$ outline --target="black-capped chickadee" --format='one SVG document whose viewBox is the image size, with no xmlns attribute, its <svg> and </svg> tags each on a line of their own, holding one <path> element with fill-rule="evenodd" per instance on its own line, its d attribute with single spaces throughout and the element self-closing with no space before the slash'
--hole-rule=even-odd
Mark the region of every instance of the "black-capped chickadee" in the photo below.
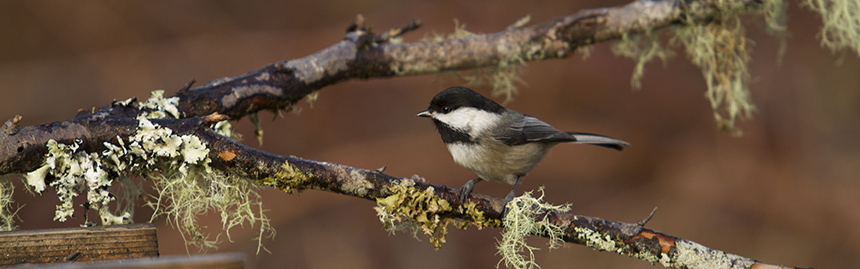
<svg viewBox="0 0 860 269">
<path fill-rule="evenodd" d="M 571 142 L 601 146 L 622 151 L 622 146 L 630 146 L 627 142 L 604 136 L 592 134 L 561 131 L 538 119 L 504 107 L 472 90 L 464 87 L 451 87 L 437 94 L 431 101 L 428 109 L 417 113 L 418 117 L 430 117 L 456 163 L 476 173 L 479 177 L 467 182 L 459 189 L 461 202 L 465 202 L 470 194 L 475 183 L 484 180 L 503 182 L 514 185 L 513 190 L 507 195 L 503 204 L 503 213 L 507 204 L 513 199 L 516 189 L 524 175 L 535 167 L 546 155 L 551 147 L 564 142 Z"/>
</svg>

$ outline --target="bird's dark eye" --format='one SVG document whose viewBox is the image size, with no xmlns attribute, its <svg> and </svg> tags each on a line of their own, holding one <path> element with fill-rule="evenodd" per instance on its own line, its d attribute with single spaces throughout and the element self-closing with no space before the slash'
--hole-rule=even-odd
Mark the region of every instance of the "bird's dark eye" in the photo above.
<svg viewBox="0 0 860 269">
<path fill-rule="evenodd" d="M 443 106 L 441 109 L 442 113 L 449 113 L 451 110 L 452 109 L 448 106 Z"/>
</svg>

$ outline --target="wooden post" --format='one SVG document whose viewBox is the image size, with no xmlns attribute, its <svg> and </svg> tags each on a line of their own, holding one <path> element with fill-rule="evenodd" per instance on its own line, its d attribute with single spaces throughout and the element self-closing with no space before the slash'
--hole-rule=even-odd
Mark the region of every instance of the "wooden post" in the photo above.
<svg viewBox="0 0 860 269">
<path fill-rule="evenodd" d="M 144 224 L 118 225 L 80 228 L 71 228 L 36 230 L 28 230 L 5 232 L 0 232 L 0 266 L 5 266 L 24 263 L 52 263 L 68 261 L 96 261 L 148 257 L 159 257 L 156 228 L 152 224 L 146 223 Z"/>
<path fill-rule="evenodd" d="M 39 265 L 38 268 L 45 269 L 179 269 L 239 269 L 244 268 L 244 254 L 240 253 L 224 253 L 220 254 L 200 255 L 187 256 L 183 255 L 157 258 L 151 257 L 105 261 L 44 264 Z M 14 268 L 31 268 L 34 266 L 25 265 L 13 267 Z"/>
</svg>

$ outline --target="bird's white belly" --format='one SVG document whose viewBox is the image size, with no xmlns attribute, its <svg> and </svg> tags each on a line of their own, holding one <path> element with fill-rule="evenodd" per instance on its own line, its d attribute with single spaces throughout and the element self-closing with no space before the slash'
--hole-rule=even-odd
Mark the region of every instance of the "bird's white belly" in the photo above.
<svg viewBox="0 0 860 269">
<path fill-rule="evenodd" d="M 530 171 L 546 154 L 549 145 L 536 143 L 513 146 L 509 147 L 495 141 L 495 143 L 484 143 L 482 148 L 479 144 L 457 143 L 452 143 L 447 146 L 455 162 L 460 165 L 472 171 L 485 180 L 503 182 L 510 184 L 514 184 L 518 176 L 523 175 Z"/>
</svg>

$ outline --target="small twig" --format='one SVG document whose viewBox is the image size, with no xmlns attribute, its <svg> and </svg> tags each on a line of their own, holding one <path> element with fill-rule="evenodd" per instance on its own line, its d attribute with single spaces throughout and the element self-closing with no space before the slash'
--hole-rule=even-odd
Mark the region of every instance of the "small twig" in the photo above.
<svg viewBox="0 0 860 269">
<path fill-rule="evenodd" d="M 388 42 L 391 38 L 395 38 L 400 36 L 411 31 L 418 29 L 422 24 L 420 20 L 413 20 L 400 27 L 391 29 L 376 36 L 377 42 L 381 43 Z"/>
<path fill-rule="evenodd" d="M 642 227 L 643 227 L 648 223 L 655 214 L 658 208 L 659 207 L 655 207 L 647 217 L 643 219 L 636 222 L 636 224 Z"/>
<path fill-rule="evenodd" d="M 230 119 L 228 118 L 230 117 L 216 112 L 214 113 L 203 117 L 203 120 L 208 123 L 214 123 L 226 120 Z"/>
<path fill-rule="evenodd" d="M 259 117 L 257 113 L 253 113 L 249 115 L 249 118 L 251 122 L 255 128 L 254 134 L 260 146 L 262 146 L 263 142 L 263 130 L 260 123 Z"/>
<path fill-rule="evenodd" d="M 181 88 L 177 91 L 180 92 L 189 90 L 196 81 L 197 80 L 193 79 L 187 83 Z"/>
<path fill-rule="evenodd" d="M 365 31 L 366 29 L 366 21 L 365 17 L 361 14 L 357 14 L 356 16 L 356 20 L 351 24 L 348 27 L 346 32 L 348 33 L 358 31 Z"/>
<path fill-rule="evenodd" d="M 531 19 L 531 15 L 529 14 L 519 19 L 511 25 L 510 25 L 505 29 L 509 30 L 513 30 L 521 28 L 527 24 Z"/>
<path fill-rule="evenodd" d="M 11 136 L 17 134 L 19 126 L 19 123 L 22 118 L 23 117 L 19 115 L 15 115 L 12 119 L 7 120 L 4 125 L 0 127 L 6 135 Z"/>
</svg>

